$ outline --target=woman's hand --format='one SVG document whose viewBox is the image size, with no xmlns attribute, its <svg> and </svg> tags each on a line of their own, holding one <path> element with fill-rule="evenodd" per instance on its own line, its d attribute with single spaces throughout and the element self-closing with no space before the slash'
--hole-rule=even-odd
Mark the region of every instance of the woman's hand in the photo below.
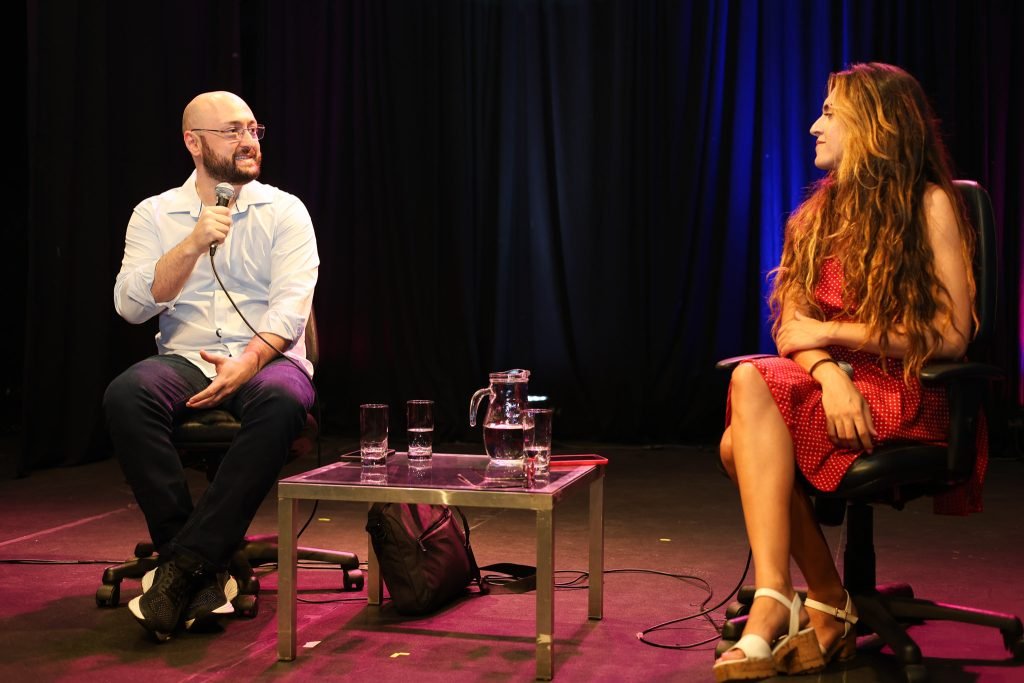
<svg viewBox="0 0 1024 683">
<path fill-rule="evenodd" d="M 823 364 L 815 373 L 821 381 L 823 406 L 826 418 L 828 436 L 832 443 L 845 448 L 857 450 L 862 449 L 870 453 L 873 449 L 872 437 L 877 436 L 869 406 L 861 393 L 843 371 L 833 364 Z"/>
<path fill-rule="evenodd" d="M 780 356 L 787 357 L 796 352 L 811 349 L 819 349 L 827 346 L 832 342 L 829 332 L 832 324 L 819 321 L 807 316 L 796 310 L 792 318 L 781 324 L 775 340 Z"/>
</svg>

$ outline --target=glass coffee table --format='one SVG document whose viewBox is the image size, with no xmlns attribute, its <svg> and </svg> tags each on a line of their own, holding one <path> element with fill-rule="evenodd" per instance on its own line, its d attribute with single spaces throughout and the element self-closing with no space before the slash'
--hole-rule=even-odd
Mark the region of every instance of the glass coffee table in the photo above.
<svg viewBox="0 0 1024 683">
<path fill-rule="evenodd" d="M 365 481 L 359 462 L 338 462 L 281 480 L 278 485 L 279 555 L 278 654 L 279 660 L 293 660 L 296 656 L 296 513 L 298 500 L 325 500 L 376 503 L 420 503 L 469 507 L 523 509 L 536 512 L 536 677 L 548 681 L 553 676 L 554 575 L 554 519 L 556 506 L 570 494 L 584 490 L 589 492 L 588 613 L 589 619 L 600 620 L 603 614 L 604 524 L 603 496 L 604 468 L 600 464 L 552 468 L 549 477 L 530 486 L 491 482 L 484 478 L 489 459 L 486 455 L 434 454 L 429 469 L 410 468 L 404 453 L 399 453 L 387 462 L 386 481 Z M 368 604 L 381 604 L 382 586 L 378 564 L 372 545 L 368 541 Z"/>
</svg>

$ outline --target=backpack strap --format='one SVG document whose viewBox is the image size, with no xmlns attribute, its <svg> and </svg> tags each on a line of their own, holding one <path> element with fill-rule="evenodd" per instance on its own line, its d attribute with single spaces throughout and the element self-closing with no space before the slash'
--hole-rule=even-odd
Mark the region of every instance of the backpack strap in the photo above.
<svg viewBox="0 0 1024 683">
<path fill-rule="evenodd" d="M 484 583 L 481 577 L 481 570 L 477 562 L 472 548 L 470 542 L 470 528 L 466 516 L 458 506 L 451 506 L 451 508 L 457 512 L 462 521 L 465 541 L 465 549 L 471 566 L 472 580 L 477 586 L 480 593 L 488 593 L 488 588 Z"/>
</svg>

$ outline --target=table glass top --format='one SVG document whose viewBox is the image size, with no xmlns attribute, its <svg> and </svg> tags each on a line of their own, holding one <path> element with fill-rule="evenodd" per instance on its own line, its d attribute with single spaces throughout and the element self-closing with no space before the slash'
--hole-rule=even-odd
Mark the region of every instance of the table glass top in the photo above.
<svg viewBox="0 0 1024 683">
<path fill-rule="evenodd" d="M 501 491 L 511 493 L 556 493 L 593 469 L 596 465 L 580 465 L 552 468 L 547 476 L 528 481 L 523 477 L 510 477 L 507 472 L 497 471 L 487 455 L 463 455 L 435 453 L 427 465 L 410 464 L 405 453 L 397 453 L 387 461 L 385 466 L 365 468 L 357 461 L 341 461 L 284 479 L 281 483 L 295 483 L 398 488 L 429 488 L 433 489 Z"/>
</svg>

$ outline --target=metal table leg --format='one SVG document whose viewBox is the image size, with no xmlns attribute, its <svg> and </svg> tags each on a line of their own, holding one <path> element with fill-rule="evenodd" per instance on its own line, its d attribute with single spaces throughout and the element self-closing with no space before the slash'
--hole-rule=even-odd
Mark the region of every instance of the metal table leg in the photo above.
<svg viewBox="0 0 1024 683">
<path fill-rule="evenodd" d="M 368 605 L 381 606 L 383 593 L 382 578 L 380 572 L 378 560 L 371 540 L 369 534 L 367 534 L 368 549 L 367 554 L 367 574 L 366 578 Z"/>
<path fill-rule="evenodd" d="M 604 467 L 599 467 L 597 476 L 589 485 L 589 562 L 588 615 L 590 619 L 598 620 L 603 618 L 604 525 L 604 503 L 603 499 Z"/>
<path fill-rule="evenodd" d="M 278 660 L 295 660 L 297 639 L 296 628 L 296 581 L 297 545 L 295 519 L 297 500 L 279 497 L 278 505 Z"/>
<path fill-rule="evenodd" d="M 553 639 L 554 605 L 553 601 L 554 583 L 553 571 L 554 565 L 554 510 L 538 510 L 536 522 L 536 559 L 537 563 L 536 586 L 536 676 L 537 680 L 551 680 L 553 675 Z"/>
</svg>

